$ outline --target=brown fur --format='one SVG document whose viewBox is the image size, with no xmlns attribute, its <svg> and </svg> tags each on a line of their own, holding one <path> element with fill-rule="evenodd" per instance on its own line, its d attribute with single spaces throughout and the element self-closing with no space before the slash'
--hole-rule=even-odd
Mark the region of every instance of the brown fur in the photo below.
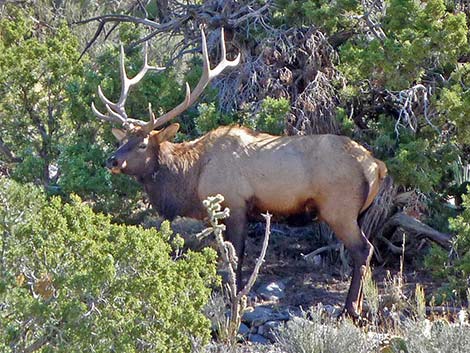
<svg viewBox="0 0 470 353">
<path fill-rule="evenodd" d="M 328 223 L 350 252 L 354 262 L 353 278 L 346 302 L 346 310 L 353 315 L 360 313 L 362 298 L 362 278 L 372 253 L 372 247 L 359 228 L 357 221 L 359 214 L 369 207 L 377 193 L 386 172 L 385 164 L 371 156 L 367 150 L 347 137 L 334 135 L 321 135 L 286 137 L 273 136 L 237 126 L 221 127 L 194 141 L 177 144 L 169 142 L 178 129 L 179 124 L 173 124 L 165 129 L 151 132 L 148 138 L 148 144 L 144 150 L 141 143 L 145 139 L 136 130 L 128 136 L 128 143 L 120 147 L 107 163 L 114 172 L 120 171 L 135 176 L 143 185 L 154 208 L 165 217 L 172 218 L 177 215 L 205 218 L 202 200 L 219 193 L 225 196 L 225 205 L 231 209 L 231 215 L 227 221 L 227 238 L 234 244 L 240 262 L 238 272 L 240 283 L 246 231 L 247 215 L 255 211 L 286 215 L 316 212 L 321 219 Z"/>
</svg>

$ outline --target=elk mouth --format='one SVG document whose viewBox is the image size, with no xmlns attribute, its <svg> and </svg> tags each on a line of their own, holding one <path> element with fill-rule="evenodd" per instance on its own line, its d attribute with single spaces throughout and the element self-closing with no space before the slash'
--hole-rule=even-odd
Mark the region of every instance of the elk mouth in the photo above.
<svg viewBox="0 0 470 353">
<path fill-rule="evenodd" d="M 111 167 L 113 168 L 109 168 L 109 171 L 113 174 L 118 174 L 122 173 L 121 168 L 117 167 Z"/>
<path fill-rule="evenodd" d="M 127 161 L 125 160 L 122 162 L 120 163 L 114 156 L 109 159 L 108 158 L 107 165 L 106 165 L 109 171 L 113 174 L 118 174 L 122 173 L 124 168 L 126 168 L 127 164 Z"/>
</svg>

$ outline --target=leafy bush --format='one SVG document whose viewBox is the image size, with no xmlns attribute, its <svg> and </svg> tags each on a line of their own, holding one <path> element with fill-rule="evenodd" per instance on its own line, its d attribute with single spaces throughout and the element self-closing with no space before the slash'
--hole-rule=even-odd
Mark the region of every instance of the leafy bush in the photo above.
<svg viewBox="0 0 470 353">
<path fill-rule="evenodd" d="M 377 132 L 371 140 L 370 144 L 374 146 L 376 156 L 382 159 L 386 162 L 388 168 L 396 183 L 406 187 L 417 188 L 426 193 L 429 193 L 442 186 L 442 181 L 451 171 L 452 162 L 457 158 L 457 151 L 455 147 L 439 140 L 439 136 L 432 129 L 424 128 L 415 133 L 408 129 L 401 127 L 395 127 L 395 121 L 387 116 L 381 116 L 378 122 L 374 124 L 374 128 Z M 396 130 L 400 133 L 398 139 Z"/>
<path fill-rule="evenodd" d="M 199 103 L 198 108 L 199 115 L 194 118 L 195 127 L 198 134 L 204 134 L 216 128 L 221 125 L 228 125 L 234 123 L 233 117 L 227 114 L 222 113 L 217 110 L 215 103 Z"/>
<path fill-rule="evenodd" d="M 469 144 L 470 142 L 470 129 L 468 129 L 468 119 L 470 103 L 470 92 L 466 87 L 470 80 L 470 63 L 465 63 L 457 67 L 452 74 L 448 85 L 442 89 L 439 98 L 436 103 L 438 111 L 445 120 L 441 123 L 446 124 L 451 123 L 451 126 L 446 129 L 450 134 L 453 131 L 448 131 L 454 124 L 456 128 L 457 142 Z"/>
<path fill-rule="evenodd" d="M 76 194 L 82 198 L 90 201 L 95 211 L 99 211 L 114 215 L 114 219 L 127 219 L 136 207 L 138 199 L 141 195 L 139 191 L 141 188 L 134 180 L 127 176 L 123 175 L 113 175 L 106 170 L 103 165 L 108 157 L 108 154 L 97 144 L 82 136 L 76 136 L 61 148 L 61 152 L 57 164 L 61 173 L 57 183 L 59 187 L 62 195 Z"/>
<path fill-rule="evenodd" d="M 401 185 L 417 187 L 424 192 L 430 192 L 433 186 L 437 184 L 442 174 L 442 169 L 434 168 L 432 154 L 428 152 L 430 148 L 428 140 L 423 139 L 416 139 L 409 142 L 399 144 L 399 147 L 396 156 L 389 160 L 387 164 L 389 167 L 394 177 L 395 181 Z"/>
<path fill-rule="evenodd" d="M 30 351 L 56 352 L 190 352 L 191 336 L 207 343 L 210 333 L 210 322 L 200 313 L 210 295 L 209 287 L 215 282 L 215 252 L 209 249 L 199 253 L 189 252 L 174 259 L 172 247 L 169 242 L 171 232 L 166 224 L 160 231 L 130 226 L 112 224 L 108 216 L 96 214 L 76 196 L 69 205 L 55 197 L 49 200 L 36 187 L 21 185 L 6 179 L 0 179 L 0 233 L 2 237 L 0 252 L 0 352 Z"/>
<path fill-rule="evenodd" d="M 303 0 L 297 1 L 277 0 L 279 12 L 281 12 L 285 22 L 290 25 L 294 24 L 299 25 L 314 25 L 319 27 L 328 33 L 344 30 L 351 27 L 351 21 L 348 21 L 346 14 L 359 11 L 360 5 L 357 1 L 347 0 L 340 0 L 332 2 L 325 0 Z"/>
<path fill-rule="evenodd" d="M 425 266 L 430 269 L 435 277 L 444 281 L 441 286 L 441 292 L 447 297 L 456 295 L 461 298 L 465 298 L 466 292 L 469 286 L 470 280 L 470 196 L 463 194 L 463 203 L 464 211 L 456 217 L 449 220 L 450 226 L 456 234 L 453 240 L 452 249 L 450 253 L 435 245 L 425 259 Z"/>
<path fill-rule="evenodd" d="M 283 133 L 284 128 L 286 124 L 286 116 L 290 109 L 290 103 L 287 99 L 283 98 L 276 99 L 274 98 L 268 97 L 263 100 L 262 104 L 261 109 L 257 117 L 256 123 L 256 129 L 259 131 L 270 133 L 275 135 L 279 135 Z"/>
<path fill-rule="evenodd" d="M 43 25 L 42 30 L 35 32 L 35 23 L 29 13 L 17 6 L 6 5 L 4 11 L 9 14 L 0 19 L 0 99 L 2 123 L 0 127 L 3 142 L 19 160 L 19 166 L 13 175 L 17 180 L 39 182 L 46 186 L 51 182 L 49 167 L 54 164 L 58 154 L 58 143 L 71 126 L 67 110 L 67 104 L 70 97 L 67 93 L 67 84 L 79 75 L 82 67 L 78 63 L 79 53 L 77 39 L 64 23 L 55 28 Z"/>
<path fill-rule="evenodd" d="M 415 82 L 420 82 L 427 70 L 444 70 L 449 67 L 455 66 L 460 55 L 465 52 L 467 41 L 467 28 L 465 15 L 447 12 L 443 0 L 422 1 L 408 0 L 389 0 L 385 16 L 381 21 L 384 34 L 384 38 L 368 38 L 364 36 L 357 41 L 351 41 L 345 44 L 340 50 L 342 62 L 341 68 L 348 78 L 357 82 L 365 78 L 372 80 L 376 86 L 394 90 L 401 90 L 409 87 Z"/>
</svg>

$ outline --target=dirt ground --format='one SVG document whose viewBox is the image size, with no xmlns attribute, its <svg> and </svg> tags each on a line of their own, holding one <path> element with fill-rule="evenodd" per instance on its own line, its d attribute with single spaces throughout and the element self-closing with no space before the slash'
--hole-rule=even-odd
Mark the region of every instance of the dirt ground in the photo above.
<svg viewBox="0 0 470 353">
<path fill-rule="evenodd" d="M 285 286 L 285 296 L 276 304 L 282 307 L 293 307 L 307 309 L 320 303 L 324 305 L 343 306 L 349 286 L 350 280 L 349 273 L 350 269 L 345 262 L 341 260 L 339 250 L 329 250 L 322 253 L 315 263 L 309 262 L 302 258 L 302 254 L 307 254 L 323 246 L 336 243 L 336 238 L 320 239 L 315 233 L 313 227 L 290 227 L 280 224 L 272 224 L 270 241 L 264 264 L 262 265 L 255 288 L 262 284 L 281 281 Z M 430 294 L 438 287 L 432 280 L 429 274 L 415 266 L 412 261 L 408 261 L 405 256 L 403 276 L 403 292 L 407 298 L 412 298 L 417 282 L 425 289 L 425 293 Z M 260 253 L 264 234 L 264 225 L 260 223 L 251 226 L 246 246 L 245 262 L 243 268 L 244 278 L 248 278 Z M 379 264 L 372 259 L 373 277 L 379 288 L 379 293 L 383 293 L 391 276 L 397 275 L 400 270 L 400 260 L 398 256 L 394 262 L 391 258 L 386 265 Z"/>
</svg>

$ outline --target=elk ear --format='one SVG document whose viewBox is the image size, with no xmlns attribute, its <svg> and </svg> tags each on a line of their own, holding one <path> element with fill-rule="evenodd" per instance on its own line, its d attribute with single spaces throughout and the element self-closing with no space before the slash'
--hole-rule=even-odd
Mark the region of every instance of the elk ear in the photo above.
<svg viewBox="0 0 470 353">
<path fill-rule="evenodd" d="M 161 143 L 165 141 L 168 141 L 174 138 L 180 127 L 179 123 L 174 123 L 158 132 L 155 136 L 157 139 L 158 143 Z"/>
<path fill-rule="evenodd" d="M 126 136 L 126 132 L 123 130 L 115 128 L 112 128 L 112 133 L 120 143 L 122 141 L 124 140 Z"/>
</svg>

